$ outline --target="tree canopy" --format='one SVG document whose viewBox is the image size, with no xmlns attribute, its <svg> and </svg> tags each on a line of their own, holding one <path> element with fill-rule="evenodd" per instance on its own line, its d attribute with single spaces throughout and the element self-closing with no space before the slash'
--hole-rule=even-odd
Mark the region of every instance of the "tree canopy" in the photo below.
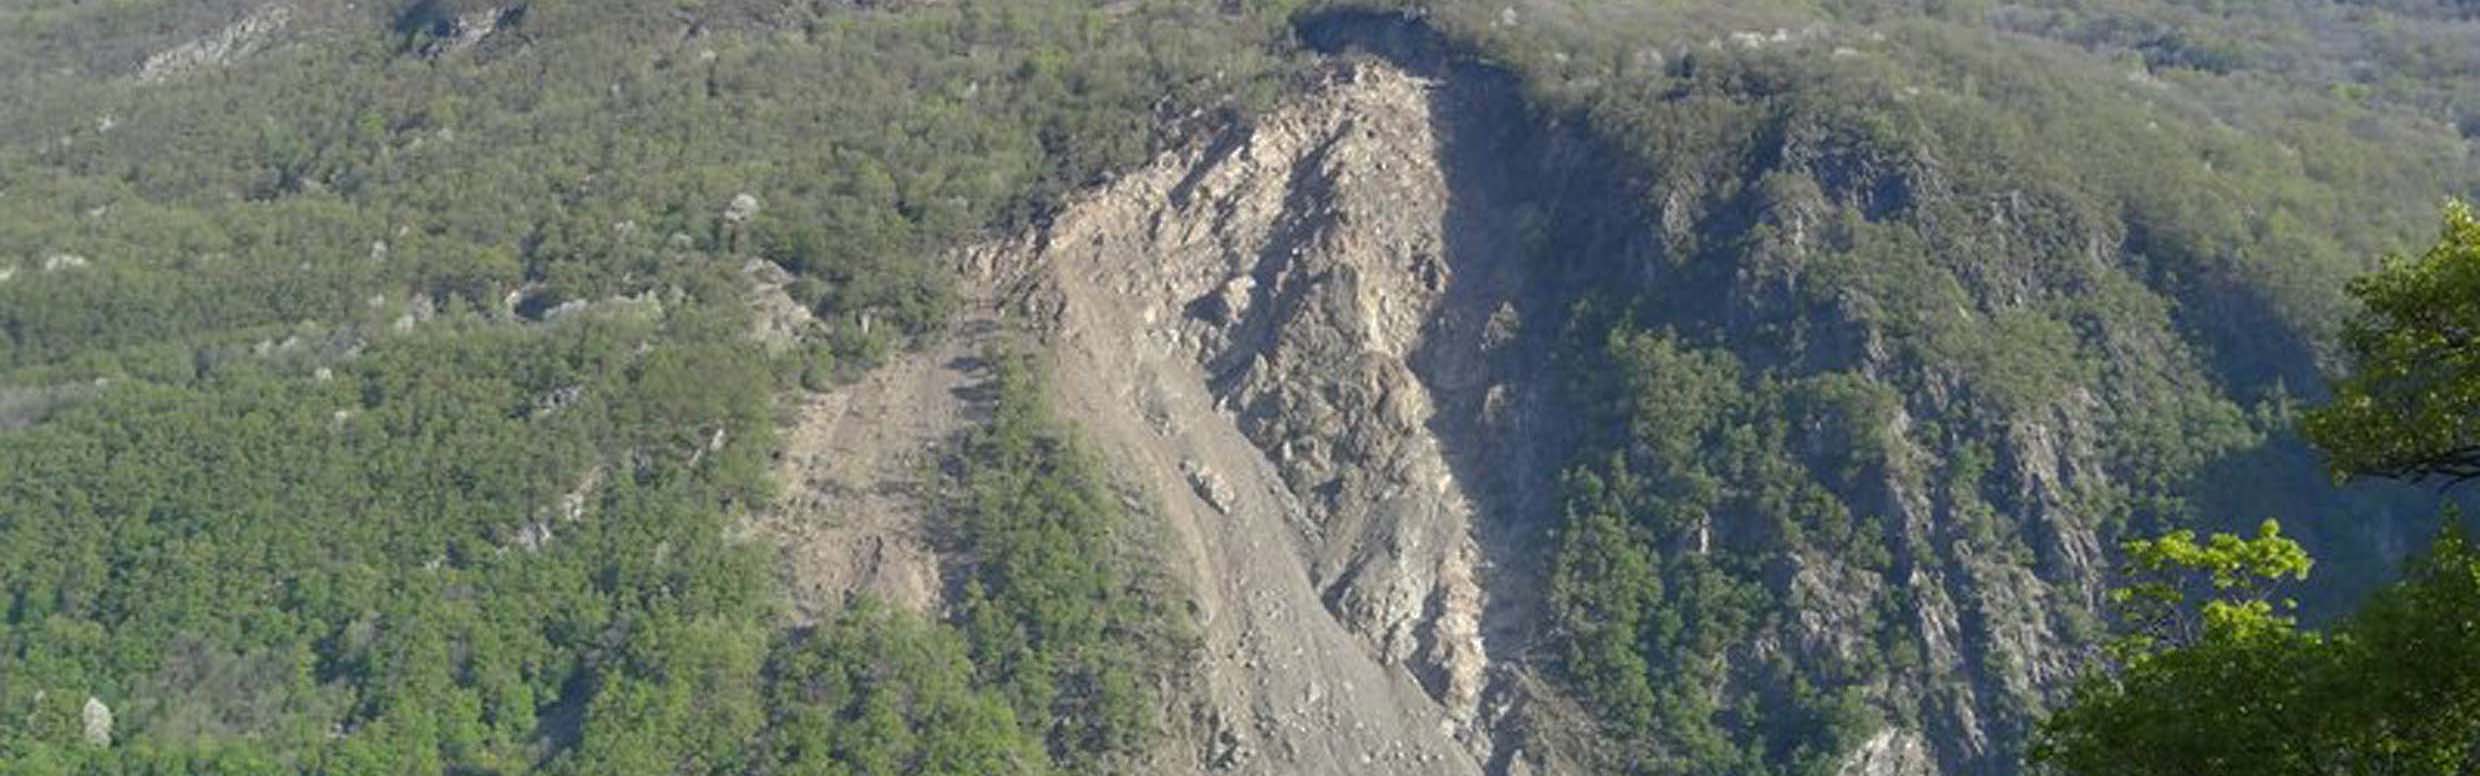
<svg viewBox="0 0 2480 776">
<path fill-rule="evenodd" d="M 2162 540 L 2181 549 L 2164 554 L 2160 543 L 2131 545 L 2132 566 L 2175 577 L 2209 578 L 2210 594 L 2156 597 L 2171 587 L 2152 581 L 2132 587 L 2139 609 L 2202 612 L 2186 639 L 2162 620 L 2145 621 L 2114 644 L 2114 665 L 2082 681 L 2068 706 L 2044 722 L 2031 749 L 2033 762 L 2063 774 L 2145 776 L 2380 774 L 2466 775 L 2480 767 L 2480 551 L 2461 532 L 2449 532 L 2409 565 L 2404 580 L 2378 593 L 2364 608 L 2324 631 L 2303 630 L 2273 602 L 2255 596 L 2275 575 L 2305 571 L 2305 555 L 2297 545 L 2270 531 L 2251 540 L 2221 534 L 2204 546 L 2182 536 Z"/>
<path fill-rule="evenodd" d="M 2307 415 L 2306 430 L 2330 456 L 2337 474 L 2419 480 L 2442 477 L 2456 483 L 2480 477 L 2480 220 L 2466 203 L 2449 204 L 2438 242 L 2417 258 L 2390 258 L 2384 270 L 2353 281 L 2349 291 L 2366 309 L 2346 325 L 2343 340 L 2354 370 L 2336 384 L 2332 403 Z"/>
</svg>

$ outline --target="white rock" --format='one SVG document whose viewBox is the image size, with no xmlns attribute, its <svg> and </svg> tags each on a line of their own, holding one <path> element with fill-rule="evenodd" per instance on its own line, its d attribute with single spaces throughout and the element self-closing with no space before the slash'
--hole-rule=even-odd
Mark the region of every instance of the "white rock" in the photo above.
<svg viewBox="0 0 2480 776">
<path fill-rule="evenodd" d="M 108 747 L 111 743 L 114 720 L 112 711 L 97 698 L 91 696 L 85 701 L 82 713 L 84 739 L 88 744 L 99 747 Z"/>
<path fill-rule="evenodd" d="M 731 224 L 742 224 L 751 220 L 761 212 L 762 204 L 756 196 L 746 193 L 741 193 L 733 198 L 723 215 L 725 222 Z"/>
</svg>

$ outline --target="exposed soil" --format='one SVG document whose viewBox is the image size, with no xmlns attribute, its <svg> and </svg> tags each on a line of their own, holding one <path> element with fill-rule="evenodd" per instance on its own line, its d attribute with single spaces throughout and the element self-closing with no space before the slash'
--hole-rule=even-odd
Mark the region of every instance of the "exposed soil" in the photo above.
<svg viewBox="0 0 2480 776">
<path fill-rule="evenodd" d="M 753 532 L 779 548 L 796 618 L 807 624 L 845 604 L 852 595 L 866 595 L 918 613 L 936 613 L 943 599 L 942 569 L 931 531 L 930 514 L 937 502 L 938 461 L 959 434 L 987 417 L 985 385 L 992 377 L 983 358 L 1001 330 L 985 306 L 969 306 L 935 347 L 906 355 L 833 392 L 802 395 L 784 439 L 777 474 L 786 491 L 776 507 L 752 521 Z"/>
</svg>

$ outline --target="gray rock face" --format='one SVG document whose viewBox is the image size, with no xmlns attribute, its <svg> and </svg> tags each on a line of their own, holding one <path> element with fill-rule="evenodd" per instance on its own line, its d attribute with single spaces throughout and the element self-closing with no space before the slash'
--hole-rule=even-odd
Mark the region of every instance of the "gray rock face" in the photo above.
<svg viewBox="0 0 2480 776">
<path fill-rule="evenodd" d="M 227 66 L 263 49 L 292 22 L 295 13 L 291 7 L 278 3 L 260 7 L 245 17 L 208 35 L 149 56 L 142 63 L 136 77 L 139 82 L 152 84 L 175 81 L 205 70 Z"/>
<path fill-rule="evenodd" d="M 1450 201 L 1434 108 L 1441 84 L 1378 65 L 1331 69 L 1323 85 L 1296 104 L 1172 154 L 1072 203 L 1044 230 L 969 251 L 962 260 L 1041 334 L 1060 358 L 1061 410 L 1097 436 L 1116 464 L 1157 474 L 1177 534 L 1195 537 L 1201 573 L 1194 580 L 1208 625 L 1210 720 L 1197 760 L 1205 768 L 1261 773 L 1475 772 L 1493 743 L 1479 722 L 1489 663 L 1481 632 L 1485 594 L 1471 498 L 1433 425 L 1467 423 L 1439 412 L 1435 332 L 1457 271 L 1446 262 Z M 1482 389 L 1475 381 L 1450 388 L 1456 402 Z"/>
<path fill-rule="evenodd" d="M 423 58 L 436 58 L 481 47 L 494 39 L 497 34 L 521 23 L 525 16 L 528 6 L 522 2 L 505 6 L 479 8 L 460 14 L 429 19 L 423 42 L 415 49 Z"/>
<path fill-rule="evenodd" d="M 1874 736 L 1844 759 L 1836 771 L 1836 776 L 1932 776 L 1938 772 L 1936 764 L 1927 746 L 1916 733 L 1890 728 Z"/>
<path fill-rule="evenodd" d="M 754 219 L 762 210 L 762 203 L 755 195 L 742 193 L 735 196 L 729 203 L 722 215 L 723 221 L 730 225 L 744 224 Z"/>
</svg>

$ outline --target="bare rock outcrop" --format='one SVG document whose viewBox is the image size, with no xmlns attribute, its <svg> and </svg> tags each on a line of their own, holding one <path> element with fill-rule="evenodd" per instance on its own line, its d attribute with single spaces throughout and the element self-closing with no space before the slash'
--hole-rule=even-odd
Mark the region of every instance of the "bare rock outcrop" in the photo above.
<svg viewBox="0 0 2480 776">
<path fill-rule="evenodd" d="M 1490 658 L 1483 642 L 1483 559 L 1474 537 L 1475 499 L 1458 479 L 1436 425 L 1467 422 L 1440 414 L 1434 339 L 1455 278 L 1445 227 L 1453 205 L 1439 137 L 1438 82 L 1365 61 L 1332 67 L 1307 97 L 1255 121 L 1175 152 L 1071 203 L 1044 229 L 970 250 L 963 261 L 1047 341 L 1060 364 L 1058 402 L 1113 458 L 1173 498 L 1166 512 L 1189 544 L 1191 576 L 1207 626 L 1216 725 L 1203 766 L 1269 773 L 1474 772 L 1492 743 L 1478 725 Z M 1455 391 L 1477 395 L 1481 383 L 1466 379 Z"/>
<path fill-rule="evenodd" d="M 1934 759 L 1924 741 L 1916 733 L 1890 728 L 1873 736 L 1858 749 L 1843 760 L 1835 772 L 1836 776 L 1933 776 L 1939 772 Z"/>
<path fill-rule="evenodd" d="M 279 34 L 294 20 L 295 10 L 281 3 L 262 6 L 244 17 L 209 34 L 148 56 L 141 64 L 136 77 L 140 83 L 164 83 L 184 78 L 201 71 L 228 66 L 271 45 Z"/>
<path fill-rule="evenodd" d="M 113 739 L 114 716 L 112 710 L 98 698 L 90 696 L 85 701 L 81 711 L 82 732 L 84 741 L 92 747 L 109 747 Z"/>
</svg>

